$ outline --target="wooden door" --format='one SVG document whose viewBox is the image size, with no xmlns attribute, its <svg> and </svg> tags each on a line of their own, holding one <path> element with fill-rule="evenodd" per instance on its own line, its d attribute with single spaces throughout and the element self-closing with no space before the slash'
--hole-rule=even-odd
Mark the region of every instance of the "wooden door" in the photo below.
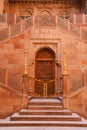
<svg viewBox="0 0 87 130">
<path fill-rule="evenodd" d="M 43 88 L 44 90 L 44 84 L 42 83 L 47 82 L 47 93 L 48 96 L 53 95 L 55 92 L 55 83 L 53 82 L 48 82 L 49 81 L 55 78 L 55 65 L 54 63 L 55 59 L 55 55 L 53 51 L 47 48 L 45 48 L 41 49 L 41 50 L 37 52 L 36 57 L 36 68 L 35 77 L 37 80 L 35 83 L 35 93 L 41 96 L 43 96 L 43 90 L 44 92 Z"/>
</svg>

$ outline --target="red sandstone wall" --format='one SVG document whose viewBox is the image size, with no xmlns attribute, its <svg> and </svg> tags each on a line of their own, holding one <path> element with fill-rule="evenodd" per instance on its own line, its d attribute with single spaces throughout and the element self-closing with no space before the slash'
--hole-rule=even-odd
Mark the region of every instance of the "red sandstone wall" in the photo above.
<svg viewBox="0 0 87 130">
<path fill-rule="evenodd" d="M 31 7 L 27 10 L 34 16 L 33 23 L 34 26 L 28 29 L 22 33 L 12 38 L 5 42 L 0 44 L 0 64 L 4 67 L 9 69 L 12 73 L 19 74 L 23 74 L 24 68 L 24 51 L 28 52 L 27 53 L 28 71 L 30 76 L 33 77 L 35 76 L 35 57 L 36 53 L 40 48 L 45 47 L 50 47 L 55 52 L 56 58 L 56 62 L 60 63 L 61 61 L 61 66 L 62 72 L 63 74 L 63 67 L 64 63 L 63 62 L 64 55 L 63 53 L 65 49 L 67 56 L 67 63 L 68 73 L 76 73 L 82 70 L 82 66 L 85 67 L 86 67 L 87 63 L 87 59 L 86 57 L 87 51 L 87 47 L 86 43 L 80 41 L 74 36 L 69 33 L 71 32 L 68 33 L 58 27 L 57 21 L 56 17 L 51 17 L 51 15 L 47 15 L 50 14 L 52 14 L 52 16 L 56 15 L 57 17 L 60 12 L 64 10 L 70 12 L 70 16 L 71 15 L 74 13 L 79 12 L 79 6 L 75 5 L 66 5 L 68 6 L 59 5 L 57 5 L 62 7 L 60 8 L 58 8 L 55 4 L 55 8 L 50 5 L 46 5 L 46 7 L 44 7 L 41 5 L 38 6 L 35 6 L 35 9 L 33 6 L 29 6 Z M 10 9 L 9 7 L 11 13 L 16 13 L 22 15 L 19 13 L 23 13 L 24 16 L 25 12 L 20 12 L 26 10 L 22 10 L 22 6 L 17 4 L 15 5 L 10 5 Z M 43 20 L 45 19 L 43 18 L 47 16 L 51 18 L 49 19 L 50 20 L 46 19 L 45 20 L 48 20 L 48 22 Z M 12 32 L 15 33 L 15 29 L 18 33 L 18 29 L 15 27 L 14 27 Z M 40 20 L 40 18 L 38 18 L 38 14 L 42 14 L 40 17 L 44 19 Z M 28 7 L 25 3 L 24 7 L 26 8 Z M 75 30 L 77 34 L 78 33 L 78 29 Z M 49 25 L 47 26 L 43 26 L 47 24 Z M 64 23 L 59 23 L 60 25 Z M 37 25 L 40 24 L 40 26 Z M 37 14 L 37 18 L 36 16 Z M 51 23 L 50 21 L 51 19 Z M 50 26 L 49 24 L 50 22 Z M 56 23 L 56 27 L 55 25 Z"/>
<path fill-rule="evenodd" d="M 77 94 L 76 94 L 73 96 L 68 100 L 69 102 L 69 108 L 67 109 L 71 109 L 70 110 L 77 113 L 86 118 L 87 118 L 87 97 L 85 96 L 87 92 L 87 86 L 84 90 L 83 88 L 82 91 L 76 90 L 78 91 Z"/>
<path fill-rule="evenodd" d="M 7 116 L 7 115 L 11 115 L 11 114 L 20 110 L 21 108 L 21 104 L 22 106 L 21 101 L 21 96 L 16 94 L 14 91 L 12 92 L 13 91 L 5 87 L 2 87 L 0 84 L 0 118 L 3 118 Z"/>
<path fill-rule="evenodd" d="M 31 72 L 34 73 L 35 63 L 35 55 L 38 50 L 43 47 L 49 47 L 53 49 L 56 55 L 56 60 L 58 60 L 58 63 L 61 59 L 62 71 L 63 74 L 63 61 L 64 55 L 63 53 L 65 49 L 67 56 L 67 64 L 68 72 L 71 73 L 76 73 L 82 70 L 82 66 L 85 67 L 87 66 L 87 44 L 83 42 L 80 41 L 73 36 L 68 33 L 65 33 L 60 30 L 58 30 L 55 28 L 42 28 L 42 29 L 38 27 L 39 28 L 32 28 L 27 30 L 23 33 L 7 41 L 8 42 L 1 43 L 0 48 L 0 59 L 1 63 L 0 64 L 6 68 L 10 69 L 8 70 L 10 71 L 17 74 L 21 74 L 23 73 L 24 65 L 24 51 L 28 52 L 27 53 L 28 70 L 30 74 Z M 31 74 L 33 75 L 35 74 Z"/>
</svg>

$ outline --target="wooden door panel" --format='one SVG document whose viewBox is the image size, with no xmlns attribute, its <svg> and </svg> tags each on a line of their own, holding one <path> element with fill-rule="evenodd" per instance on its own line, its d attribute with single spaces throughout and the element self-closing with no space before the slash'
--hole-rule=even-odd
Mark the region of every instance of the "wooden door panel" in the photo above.
<svg viewBox="0 0 87 130">
<path fill-rule="evenodd" d="M 36 81 L 35 84 L 35 93 L 39 95 L 43 95 L 43 83 Z"/>
<path fill-rule="evenodd" d="M 51 80 L 55 78 L 55 73 L 54 68 L 55 70 L 54 61 L 54 56 L 52 56 L 51 52 L 48 51 L 50 50 L 45 50 L 43 51 L 42 49 L 42 53 L 41 51 L 38 55 L 37 53 L 36 62 L 36 67 L 35 78 L 44 82 L 42 83 L 37 81 L 35 83 L 35 93 L 43 96 L 44 87 L 43 83 L 45 82 Z M 47 83 L 47 95 L 51 95 L 55 93 L 55 83 L 51 82 L 49 83 Z"/>
<path fill-rule="evenodd" d="M 47 86 L 47 95 L 49 96 L 54 94 L 55 92 L 55 82 L 50 82 L 52 83 L 48 83 Z"/>
<path fill-rule="evenodd" d="M 38 61 L 36 65 L 36 75 L 37 79 L 47 80 L 55 78 L 54 77 L 53 66 L 53 62 L 51 61 Z"/>
</svg>

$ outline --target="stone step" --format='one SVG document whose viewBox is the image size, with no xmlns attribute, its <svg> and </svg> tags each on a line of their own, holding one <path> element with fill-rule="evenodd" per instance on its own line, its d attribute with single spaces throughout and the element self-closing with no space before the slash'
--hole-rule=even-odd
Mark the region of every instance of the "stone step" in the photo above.
<svg viewBox="0 0 87 130">
<path fill-rule="evenodd" d="M 37 115 L 20 115 L 19 113 L 15 113 L 11 116 L 9 117 L 37 117 Z M 38 117 L 66 117 L 66 115 L 38 115 Z M 81 117 L 77 114 L 75 113 L 73 113 L 67 117 L 73 117 L 73 118 L 77 117 Z"/>
<path fill-rule="evenodd" d="M 12 128 L 15 127 L 13 128 L 19 127 L 20 129 L 22 128 L 26 128 L 31 126 L 36 128 L 36 126 L 39 127 L 37 126 L 41 127 L 39 126 L 45 127 L 45 128 L 50 126 L 51 128 L 54 127 L 71 127 L 69 128 L 74 127 L 87 127 L 87 120 L 84 120 L 86 119 L 80 117 L 80 116 L 76 114 L 71 112 L 71 111 L 66 109 L 62 106 L 62 102 L 57 99 L 34 99 L 29 102 L 28 109 L 23 109 L 18 113 L 13 114 L 13 115 L 6 119 L 1 121 L 0 119 L 0 127 L 8 127 Z"/>
<path fill-rule="evenodd" d="M 64 108 L 60 106 L 33 106 L 29 105 L 28 108 L 28 110 L 64 110 Z"/>
<path fill-rule="evenodd" d="M 30 112 L 27 111 L 23 112 L 19 112 L 20 115 L 68 115 L 66 116 L 71 115 L 73 114 L 70 112 Z"/>
<path fill-rule="evenodd" d="M 65 116 L 61 115 L 63 116 L 51 115 L 37 115 L 39 116 L 31 115 L 20 115 L 17 113 L 16 113 L 12 115 L 10 119 L 12 121 L 81 121 L 81 119 L 78 115 L 74 115 L 74 114 L 71 116 Z"/>
<path fill-rule="evenodd" d="M 44 105 L 47 106 L 45 105 L 54 106 L 62 106 L 62 103 L 60 102 L 29 102 L 28 105 L 33 105 L 31 106 L 35 105 L 33 106 L 38 105 L 38 106 L 41 105 L 39 106 Z"/>
<path fill-rule="evenodd" d="M 19 114 L 22 115 L 68 115 L 66 116 L 71 115 L 72 115 L 72 112 L 66 109 L 64 110 L 30 110 L 24 109 L 20 111 Z"/>
<path fill-rule="evenodd" d="M 63 122 L 59 121 L 61 122 L 57 121 L 32 121 L 34 122 L 30 121 L 25 121 L 27 122 L 23 121 L 10 121 L 8 122 L 0 122 L 0 127 L 16 127 L 14 128 L 19 127 L 20 129 L 20 127 L 24 128 L 22 127 L 27 127 L 34 126 L 32 127 L 36 126 L 34 127 L 38 126 L 41 127 L 39 126 L 50 127 L 57 127 L 58 130 L 58 127 L 67 127 L 71 130 L 71 127 L 87 127 L 87 122 L 81 122 L 83 123 L 79 122 L 74 121 L 76 122 Z"/>
<path fill-rule="evenodd" d="M 69 110 L 68 109 L 58 110 L 31 110 L 25 109 L 21 109 L 20 112 L 73 112 Z"/>
</svg>

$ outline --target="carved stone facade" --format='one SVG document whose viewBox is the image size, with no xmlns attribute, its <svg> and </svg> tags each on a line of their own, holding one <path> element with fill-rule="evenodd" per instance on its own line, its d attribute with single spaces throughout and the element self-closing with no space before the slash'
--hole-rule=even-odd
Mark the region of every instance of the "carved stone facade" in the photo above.
<svg viewBox="0 0 87 130">
<path fill-rule="evenodd" d="M 18 0 L 20 1 L 14 0 L 1 0 L 0 3 L 0 12 L 2 13 L 6 12 L 9 13 L 13 14 L 11 13 L 17 13 L 15 14 L 25 16 L 29 15 L 27 16 L 34 14 L 35 12 L 35 15 L 37 11 L 33 9 L 33 7 L 37 7 L 36 6 L 41 9 L 43 8 L 43 5 L 46 9 L 49 8 L 49 11 L 52 6 L 53 3 L 54 7 L 58 9 L 59 10 L 63 9 L 64 10 L 70 12 L 69 10 L 71 10 L 71 14 L 72 12 L 77 13 L 79 13 L 81 10 L 81 12 L 85 10 L 87 6 L 87 1 L 85 0 L 86 1 L 82 0 L 66 0 L 68 1 L 64 0 L 54 0 L 56 1 L 52 0 L 48 0 L 44 1 L 45 0 L 41 1 L 43 0 L 33 0 L 35 1 L 29 0 L 24 1 L 26 0 Z"/>
<path fill-rule="evenodd" d="M 23 4 L 25 5 L 19 4 L 12 4 L 11 6 L 10 4 L 9 11 L 9 12 L 14 13 L 18 14 L 17 15 L 23 16 L 26 17 L 24 16 L 38 15 L 43 13 L 44 15 L 43 11 L 47 12 L 44 14 L 48 14 L 47 13 L 51 15 L 59 14 L 57 15 L 61 14 L 60 13 L 64 15 L 64 13 L 67 14 L 72 15 L 70 14 L 76 13 L 80 13 L 80 7 L 76 5 L 71 5 L 61 4 L 57 5 L 55 4 L 54 6 L 47 4 L 49 5 L 46 4 L 44 8 L 44 5 L 38 4 L 40 5 L 36 5 L 28 4 L 30 5 Z"/>
<path fill-rule="evenodd" d="M 14 0 L 6 0 L 4 1 L 6 2 L 2 2 L 5 0 L 0 0 L 2 1 L 0 3 L 1 7 L 0 9 L 2 14 L 3 10 L 6 12 L 11 14 L 15 14 L 16 13 L 18 15 L 23 16 L 27 15 L 25 16 L 35 15 L 39 12 L 41 11 L 42 12 L 44 7 L 45 10 L 49 9 L 47 10 L 52 13 L 54 12 L 54 13 L 58 13 L 62 10 L 68 11 L 68 13 L 76 13 L 80 12 L 81 8 L 84 7 L 84 4 L 87 4 L 83 2 L 83 5 L 82 2 L 84 0 L 66 0 L 68 1 L 64 0 L 56 0 L 58 1 L 50 0 L 45 1 L 43 0 L 44 1 L 40 0 L 33 0 L 35 1 L 29 0 L 18 0 L 20 1 Z M 55 12 L 55 10 L 53 9 L 53 5 L 54 7 L 57 11 Z M 33 7 L 37 7 L 36 9 Z"/>
<path fill-rule="evenodd" d="M 9 112 L 17 111 L 22 107 L 26 108 L 27 102 L 26 96 L 22 97 L 15 95 L 13 91 L 10 92 L 10 87 L 18 92 L 23 91 L 22 95 L 23 94 L 28 95 L 41 96 L 45 97 L 50 96 L 56 96 L 60 90 L 64 91 L 64 98 L 67 98 L 71 91 L 76 91 L 80 88 L 81 90 L 84 84 L 83 74 L 79 74 L 87 69 L 87 27 L 86 29 L 87 23 L 87 17 L 82 13 L 86 10 L 87 4 L 87 0 L 56 0 L 41 0 L 25 0 L 10 0 L 6 2 L 8 3 L 3 4 L 3 0 L 0 3 L 0 13 L 10 13 L 10 15 L 4 14 L 0 16 L 0 21 L 1 25 L 0 32 L 0 65 L 9 70 L 7 71 L 4 69 L 0 69 L 0 82 L 6 86 L 10 86 L 8 90 L 4 90 L 3 86 L 0 87 L 0 104 L 5 105 L 7 100 L 7 106 L 14 106 L 12 107 L 7 107 L 5 111 L 3 111 L 5 107 L 0 108 L 0 111 L 4 112 Z M 78 107 L 80 113 L 82 108 L 83 99 L 85 104 L 87 101 L 86 94 L 87 94 L 87 90 L 85 91 L 82 90 L 82 96 L 80 93 L 76 96 L 70 99 L 68 97 L 68 104 L 70 104 L 71 110 L 76 110 L 74 111 L 78 112 Z M 26 66 L 28 75 L 23 75 L 25 66 Z M 66 67 L 67 72 L 69 75 L 64 75 L 64 67 Z M 26 58 L 26 65 L 25 62 L 24 51 L 27 55 Z M 70 79 L 69 74 L 75 76 Z M 64 52 L 66 52 L 66 57 L 64 57 Z M 87 102 L 85 107 L 83 106 L 87 110 Z M 9 4 L 9 8 L 5 5 Z M 3 22 L 5 26 L 1 26 Z M 64 81 L 62 77 L 64 76 L 65 82 Z M 86 77 L 86 84 L 87 82 L 87 75 Z M 21 101 L 20 98 L 24 98 Z"/>
<path fill-rule="evenodd" d="M 87 60 L 86 56 L 87 52 L 86 53 L 87 48 L 86 44 L 87 36 L 86 38 L 87 31 L 85 30 L 81 30 L 80 26 L 75 25 L 77 24 L 79 20 L 81 25 L 82 23 L 80 22 L 84 22 L 83 15 L 81 15 L 80 19 L 81 20 L 77 19 L 80 15 L 76 15 L 75 17 L 74 13 L 81 13 L 80 3 L 71 2 L 65 3 L 67 4 L 60 2 L 62 3 L 57 3 L 45 4 L 45 7 L 42 3 L 37 4 L 33 3 L 33 4 L 28 3 L 28 4 L 24 3 L 18 4 L 20 3 L 10 3 L 9 10 L 10 13 L 15 13 L 21 17 L 22 21 L 19 20 L 19 23 L 16 23 L 15 19 L 14 20 L 15 22 L 9 27 L 4 30 L 1 30 L 0 35 L 0 42 L 1 40 L 0 49 L 0 55 L 1 65 L 5 67 L 3 68 L 8 68 L 8 70 L 17 75 L 19 75 L 23 74 L 24 70 L 24 52 L 26 51 L 27 53 L 28 75 L 34 79 L 35 81 L 36 76 L 36 54 L 41 50 L 39 49 L 45 48 L 43 49 L 49 48 L 53 51 L 55 55 L 54 66 L 55 73 L 54 74 L 54 78 L 56 79 L 60 77 L 64 72 L 64 51 L 66 51 L 67 57 L 67 69 L 69 74 L 74 74 L 82 71 L 82 67 L 86 67 L 87 65 Z M 32 88 L 28 88 L 31 89 L 29 90 L 34 92 L 34 90 L 35 82 L 34 83 L 32 79 L 29 84 L 32 84 Z M 58 81 L 56 81 L 55 84 L 55 92 L 56 90 L 58 85 Z M 13 21 L 13 15 L 10 15 L 10 16 Z M 5 40 L 3 43 L 3 39 Z M 14 17 L 15 18 L 15 14 Z"/>
</svg>

